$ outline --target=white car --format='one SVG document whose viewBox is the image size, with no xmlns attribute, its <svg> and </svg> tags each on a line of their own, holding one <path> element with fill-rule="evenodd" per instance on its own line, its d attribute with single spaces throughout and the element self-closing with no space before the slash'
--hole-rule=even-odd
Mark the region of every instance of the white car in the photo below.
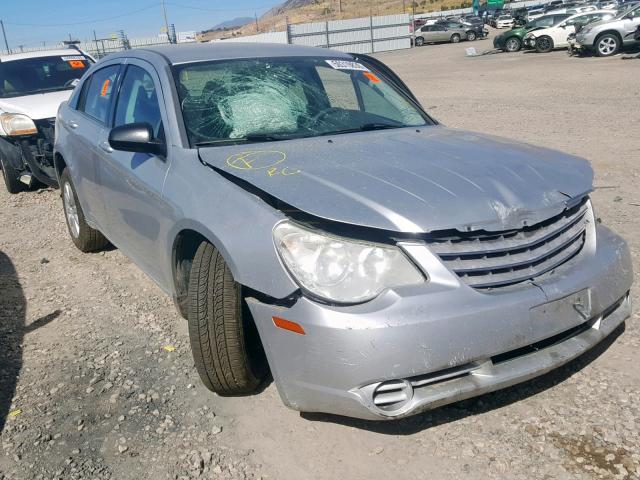
<svg viewBox="0 0 640 480">
<path fill-rule="evenodd" d="M 11 193 L 18 193 L 37 181 L 46 185 L 58 186 L 53 162 L 53 151 L 55 120 L 58 108 L 62 102 L 68 100 L 76 84 L 93 62 L 92 58 L 84 52 L 71 48 L 46 51 L 4 55 L 0 55 L 0 166 L 7 190 Z"/>
<path fill-rule="evenodd" d="M 526 22 L 528 23 L 546 14 L 544 10 L 545 9 L 532 9 L 527 12 L 526 17 Z"/>
<path fill-rule="evenodd" d="M 510 15 L 501 15 L 496 19 L 494 23 L 495 27 L 499 29 L 504 28 L 512 28 L 514 24 L 514 20 L 512 16 Z"/>
<path fill-rule="evenodd" d="M 585 13 L 576 14 L 569 17 L 557 24 L 544 29 L 531 31 L 524 37 L 523 41 L 525 48 L 535 49 L 540 53 L 545 53 L 555 49 L 569 47 L 568 36 L 576 32 L 576 27 L 583 26 L 596 21 L 606 20 L 614 17 L 616 12 L 611 10 L 598 10 Z"/>
</svg>

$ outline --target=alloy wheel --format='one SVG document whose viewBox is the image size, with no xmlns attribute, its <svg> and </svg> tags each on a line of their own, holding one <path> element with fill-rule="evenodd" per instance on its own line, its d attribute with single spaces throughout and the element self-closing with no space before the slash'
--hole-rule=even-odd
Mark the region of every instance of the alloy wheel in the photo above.
<svg viewBox="0 0 640 480">
<path fill-rule="evenodd" d="M 65 214 L 68 222 L 70 231 L 74 238 L 78 238 L 80 234 L 80 225 L 76 202 L 75 201 L 75 197 L 71 185 L 65 182 L 63 190 Z"/>
<path fill-rule="evenodd" d="M 606 56 L 613 54 L 616 50 L 618 45 L 616 40 L 612 37 L 603 37 L 598 43 L 598 50 L 601 55 Z"/>
</svg>

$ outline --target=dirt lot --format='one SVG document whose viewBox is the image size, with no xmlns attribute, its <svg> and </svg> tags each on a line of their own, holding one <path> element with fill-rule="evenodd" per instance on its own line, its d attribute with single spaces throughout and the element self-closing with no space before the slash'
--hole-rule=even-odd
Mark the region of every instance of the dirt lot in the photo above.
<svg viewBox="0 0 640 480">
<path fill-rule="evenodd" d="M 0 479 L 65 478 L 137 479 L 144 478 L 322 479 L 423 478 L 501 479 L 640 478 L 640 334 L 637 314 L 627 322 L 626 331 L 589 355 L 547 376 L 510 389 L 394 423 L 372 423 L 319 415 L 301 415 L 282 406 L 273 384 L 256 396 L 227 400 L 208 393 L 200 383 L 192 363 L 185 322 L 178 317 L 169 299 L 117 250 L 88 255 L 77 252 L 68 238 L 57 191 L 45 190 L 10 196 L 0 187 L 0 431 Z M 407 82 L 432 114 L 449 126 L 482 131 L 564 150 L 590 159 L 596 171 L 595 209 L 598 216 L 630 242 L 636 271 L 640 271 L 640 166 L 640 81 L 640 60 L 568 58 L 566 53 L 497 55 L 466 59 L 462 44 L 433 46 L 381 55 Z M 488 42 L 475 42 L 477 48 L 489 48 Z M 638 303 L 638 281 L 632 297 Z"/>
</svg>

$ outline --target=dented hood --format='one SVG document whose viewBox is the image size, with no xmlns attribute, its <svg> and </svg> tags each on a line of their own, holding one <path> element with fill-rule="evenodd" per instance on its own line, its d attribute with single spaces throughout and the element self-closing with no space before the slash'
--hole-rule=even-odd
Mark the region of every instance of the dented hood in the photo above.
<svg viewBox="0 0 640 480">
<path fill-rule="evenodd" d="M 202 160 L 242 186 L 250 185 L 308 214 L 333 221 L 400 232 L 425 232 L 448 229 L 493 231 L 517 228 L 539 222 L 559 213 L 573 200 L 581 198 L 592 189 L 593 172 L 587 161 L 567 154 L 489 136 L 434 126 L 418 130 L 410 128 L 255 144 L 200 149 Z"/>
</svg>

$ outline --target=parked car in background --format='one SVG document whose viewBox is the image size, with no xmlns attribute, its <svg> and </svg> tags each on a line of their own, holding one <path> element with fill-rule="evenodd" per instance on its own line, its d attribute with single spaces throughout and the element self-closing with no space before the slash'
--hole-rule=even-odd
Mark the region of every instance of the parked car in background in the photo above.
<svg viewBox="0 0 640 480">
<path fill-rule="evenodd" d="M 527 12 L 526 17 L 526 22 L 529 23 L 537 18 L 541 17 L 541 16 L 545 15 L 545 13 L 544 9 L 532 9 Z"/>
<path fill-rule="evenodd" d="M 301 46 L 224 43 L 136 48 L 105 57 L 85 75 L 73 96 L 59 108 L 55 151 L 64 213 L 72 241 L 81 251 L 97 250 L 109 240 L 171 296 L 186 319 L 195 366 L 205 387 L 222 395 L 247 395 L 261 388 L 270 371 L 283 402 L 295 410 L 338 414 L 374 420 L 396 419 L 529 380 L 573 360 L 608 337 L 631 316 L 630 288 L 634 277 L 630 253 L 625 241 L 596 220 L 589 193 L 593 190 L 593 170 L 586 160 L 556 151 L 442 126 L 428 115 L 402 81 L 380 61 L 369 56 Z"/>
<path fill-rule="evenodd" d="M 60 49 L 38 52 L 13 54 L 0 56 L 0 167 L 6 188 L 12 194 L 20 192 L 37 182 L 50 186 L 58 186 L 53 163 L 53 149 L 55 125 L 55 115 L 60 104 L 68 99 L 76 84 L 93 62 L 89 55 L 74 49 Z"/>
<path fill-rule="evenodd" d="M 507 52 L 516 52 L 522 49 L 524 36 L 528 33 L 535 30 L 539 30 L 550 27 L 563 21 L 570 16 L 566 14 L 560 14 L 556 15 L 545 15 L 536 19 L 531 22 L 527 23 L 524 27 L 514 28 L 494 37 L 493 43 L 494 48 L 501 49 Z"/>
<path fill-rule="evenodd" d="M 485 30 L 484 26 L 479 24 L 475 25 L 465 23 L 443 20 L 440 21 L 435 24 L 444 26 L 450 30 L 464 30 L 467 40 L 473 41 L 479 38 L 483 38 L 488 34 L 488 30 Z"/>
<path fill-rule="evenodd" d="M 474 26 L 483 28 L 484 24 L 484 22 L 482 18 L 478 16 L 472 16 L 474 15 L 470 16 L 461 17 L 459 22 L 466 24 Z"/>
<path fill-rule="evenodd" d="M 640 24 L 640 5 L 636 5 L 624 10 L 616 15 L 613 19 L 593 23 L 583 28 L 577 33 L 576 38 L 575 48 L 579 50 L 593 51 L 599 56 L 605 57 L 617 54 L 623 46 L 637 44 L 633 34 Z"/>
<path fill-rule="evenodd" d="M 575 33 L 577 29 L 585 26 L 593 22 L 605 21 L 614 17 L 616 11 L 606 10 L 601 10 L 573 15 L 553 26 L 542 30 L 533 30 L 526 34 L 523 40 L 525 48 L 535 49 L 540 53 L 545 53 L 554 49 L 567 48 L 569 45 L 568 39 L 569 35 Z"/>
<path fill-rule="evenodd" d="M 505 28 L 509 28 L 513 27 L 514 23 L 514 18 L 510 15 L 502 15 L 498 17 L 492 22 L 492 26 L 499 29 Z"/>
<path fill-rule="evenodd" d="M 431 43 L 440 43 L 445 42 L 458 43 L 463 40 L 467 40 L 467 33 L 469 26 L 459 25 L 455 28 L 450 28 L 440 23 L 438 24 L 424 26 L 414 33 L 413 42 L 415 46 L 419 47 Z M 475 40 L 475 31 L 473 34 Z"/>
</svg>

